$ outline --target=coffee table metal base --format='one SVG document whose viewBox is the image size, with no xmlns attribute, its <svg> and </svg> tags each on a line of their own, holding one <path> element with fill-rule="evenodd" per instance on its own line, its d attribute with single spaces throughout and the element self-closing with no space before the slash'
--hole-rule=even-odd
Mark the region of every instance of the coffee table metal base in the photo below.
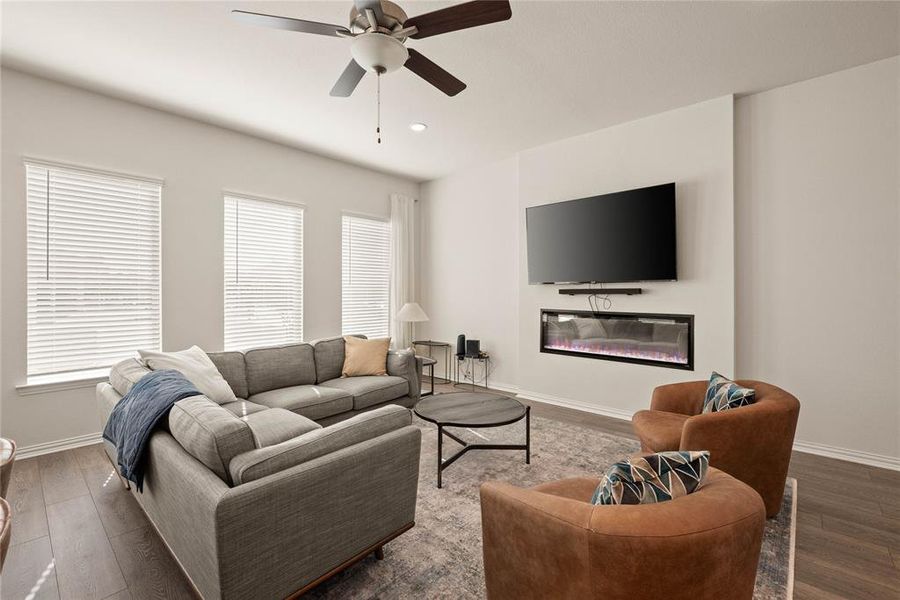
<svg viewBox="0 0 900 600">
<path fill-rule="evenodd" d="M 471 450 L 525 450 L 525 463 L 530 465 L 530 406 L 526 406 L 524 415 L 525 423 L 525 444 L 494 444 L 468 443 L 454 434 L 446 430 L 445 426 L 438 424 L 437 449 L 437 488 L 442 488 L 442 472 L 467 452 Z M 447 459 L 443 459 L 443 439 L 445 435 L 463 446 L 463 447 Z M 477 426 L 469 425 L 465 428 L 479 428 L 496 427 L 500 425 L 489 425 Z M 521 419 L 511 422 L 517 422 Z"/>
</svg>

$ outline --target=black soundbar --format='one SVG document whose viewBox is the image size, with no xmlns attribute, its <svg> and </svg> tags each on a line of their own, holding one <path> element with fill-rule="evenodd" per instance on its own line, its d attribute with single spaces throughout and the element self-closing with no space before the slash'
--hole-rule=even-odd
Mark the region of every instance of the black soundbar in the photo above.
<svg viewBox="0 0 900 600">
<path fill-rule="evenodd" d="M 577 295 L 596 295 L 600 296 L 611 295 L 638 295 L 642 294 L 642 288 L 615 288 L 603 289 L 595 288 L 591 289 L 579 288 L 572 288 L 568 289 L 559 289 L 559 294 L 572 296 Z"/>
</svg>

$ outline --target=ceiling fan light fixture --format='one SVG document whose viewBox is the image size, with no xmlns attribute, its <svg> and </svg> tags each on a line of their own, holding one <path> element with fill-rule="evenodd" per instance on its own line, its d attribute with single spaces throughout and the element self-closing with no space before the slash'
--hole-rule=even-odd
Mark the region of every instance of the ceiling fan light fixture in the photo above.
<svg viewBox="0 0 900 600">
<path fill-rule="evenodd" d="M 395 71 L 404 65 L 409 57 L 409 52 L 403 43 L 392 37 L 384 34 L 371 32 L 359 35 L 354 38 L 351 48 L 353 59 L 364 69 L 368 71 L 385 73 Z"/>
<path fill-rule="evenodd" d="M 424 132 L 428 127 L 426 124 L 419 122 L 414 122 L 409 125 L 409 127 L 412 131 L 418 133 Z"/>
</svg>

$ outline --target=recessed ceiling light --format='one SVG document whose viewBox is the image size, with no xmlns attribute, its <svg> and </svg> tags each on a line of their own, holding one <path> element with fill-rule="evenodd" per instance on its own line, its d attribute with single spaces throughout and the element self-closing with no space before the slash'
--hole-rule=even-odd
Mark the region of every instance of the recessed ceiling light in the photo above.
<svg viewBox="0 0 900 600">
<path fill-rule="evenodd" d="M 409 125 L 409 127 L 411 130 L 418 133 L 427 130 L 427 125 L 423 123 L 419 122 L 414 122 Z"/>
</svg>

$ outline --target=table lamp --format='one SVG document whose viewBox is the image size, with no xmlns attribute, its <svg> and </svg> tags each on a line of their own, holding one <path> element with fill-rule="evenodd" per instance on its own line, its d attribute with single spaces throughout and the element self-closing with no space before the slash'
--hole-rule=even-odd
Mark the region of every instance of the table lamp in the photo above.
<svg viewBox="0 0 900 600">
<path fill-rule="evenodd" d="M 397 313 L 395 318 L 399 321 L 411 323 L 428 321 L 429 318 L 418 303 L 414 302 L 409 302 L 404 304 L 402 308 Z M 410 336 L 413 337 L 414 331 L 411 326 Z"/>
</svg>

